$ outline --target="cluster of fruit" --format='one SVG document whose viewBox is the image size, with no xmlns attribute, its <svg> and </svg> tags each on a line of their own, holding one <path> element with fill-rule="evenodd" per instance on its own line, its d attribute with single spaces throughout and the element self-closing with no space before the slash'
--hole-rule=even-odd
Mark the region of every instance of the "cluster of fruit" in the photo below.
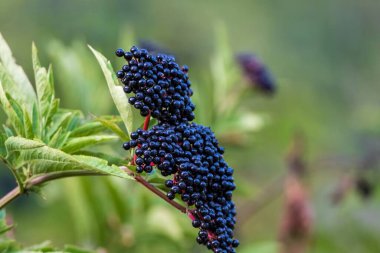
<svg viewBox="0 0 380 253">
<path fill-rule="evenodd" d="M 142 116 L 158 118 L 158 123 L 150 129 L 140 129 L 130 134 L 131 140 L 123 144 L 124 150 L 135 149 L 135 155 L 136 173 L 150 173 L 156 169 L 165 177 L 170 177 L 165 183 L 168 190 L 167 195 L 169 199 L 175 199 L 177 195 L 186 203 L 194 227 L 199 229 L 197 242 L 205 245 L 214 252 L 223 253 L 233 253 L 239 244 L 238 240 L 233 239 L 233 231 L 236 221 L 236 213 L 235 206 L 232 200 L 232 193 L 235 188 L 233 177 L 233 170 L 225 161 L 223 157 L 224 149 L 218 146 L 218 142 L 210 128 L 190 122 L 194 119 L 194 106 L 190 99 L 192 94 L 191 85 L 188 76 L 188 67 L 184 66 L 180 68 L 173 58 L 162 54 L 155 55 L 149 54 L 146 50 L 132 47 L 130 51 L 116 50 L 116 55 L 126 59 L 128 63 L 117 74 L 124 85 L 124 92 L 135 94 L 129 98 L 129 103 L 139 110 Z"/>
</svg>

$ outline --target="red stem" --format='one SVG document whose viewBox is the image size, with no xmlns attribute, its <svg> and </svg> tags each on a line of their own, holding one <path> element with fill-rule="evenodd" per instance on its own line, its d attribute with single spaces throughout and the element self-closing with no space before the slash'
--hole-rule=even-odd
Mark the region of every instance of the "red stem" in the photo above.
<svg viewBox="0 0 380 253">
<path fill-rule="evenodd" d="M 139 175 L 134 173 L 131 171 L 126 167 L 122 167 L 127 173 L 134 177 L 136 181 L 165 201 L 183 213 L 187 214 L 191 220 L 194 220 L 195 218 L 191 212 L 190 210 L 176 202 L 168 198 L 165 194 L 145 180 L 144 178 Z M 143 126 L 144 131 L 148 130 L 150 121 L 150 112 L 145 118 Z M 135 154 L 131 162 L 132 165 L 135 165 L 135 161 L 137 157 Z"/>
<path fill-rule="evenodd" d="M 156 194 L 158 196 L 177 209 L 183 213 L 187 213 L 187 208 L 174 201 L 170 199 L 162 192 L 158 189 L 152 185 L 139 175 L 134 173 L 131 171 L 126 167 L 120 167 L 125 171 L 129 174 L 129 175 L 134 177 L 136 181 L 152 192 Z"/>
<path fill-rule="evenodd" d="M 145 131 L 148 130 L 149 126 L 150 118 L 150 111 L 149 113 L 145 118 L 143 126 L 143 130 Z M 132 161 L 131 160 L 131 165 L 135 165 L 135 161 L 137 158 L 136 154 L 135 156 L 134 154 Z"/>
<path fill-rule="evenodd" d="M 150 112 L 146 117 L 144 121 L 143 129 L 144 131 L 148 130 L 150 119 Z"/>
</svg>

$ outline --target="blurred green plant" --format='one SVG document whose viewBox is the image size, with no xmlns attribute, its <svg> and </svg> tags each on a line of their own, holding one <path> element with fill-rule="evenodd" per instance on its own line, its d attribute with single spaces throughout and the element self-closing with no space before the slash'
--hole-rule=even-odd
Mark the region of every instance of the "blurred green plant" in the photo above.
<svg viewBox="0 0 380 253">
<path fill-rule="evenodd" d="M 200 105 L 201 108 L 209 108 L 206 110 L 200 110 L 196 111 L 198 121 L 204 124 L 213 126 L 213 129 L 223 143 L 234 145 L 247 145 L 246 140 L 248 140 L 247 136 L 261 129 L 265 123 L 265 118 L 253 110 L 247 103 L 255 98 L 258 92 L 252 89 L 244 77 L 234 54 L 229 44 L 227 32 L 225 27 L 222 23 L 218 23 L 215 30 L 215 51 L 210 59 L 209 71 L 203 72 L 199 82 L 195 82 L 195 90 L 194 97 L 195 103 Z"/>
<path fill-rule="evenodd" d="M 0 209 L 0 252 L 9 253 L 39 253 L 43 252 L 66 253 L 96 253 L 95 251 L 91 251 L 87 250 L 71 245 L 65 245 L 63 250 L 60 250 L 55 247 L 53 247 L 49 241 L 46 241 L 37 245 L 29 246 L 30 247 L 25 247 L 10 237 L 6 235 L 6 232 L 12 229 L 12 226 L 8 225 L 6 218 L 6 213 L 4 209 Z"/>
</svg>

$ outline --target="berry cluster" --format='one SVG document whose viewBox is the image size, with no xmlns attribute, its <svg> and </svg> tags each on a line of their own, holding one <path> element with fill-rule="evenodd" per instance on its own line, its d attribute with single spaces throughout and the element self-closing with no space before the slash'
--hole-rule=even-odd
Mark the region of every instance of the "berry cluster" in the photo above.
<svg viewBox="0 0 380 253">
<path fill-rule="evenodd" d="M 275 84 L 272 76 L 269 71 L 263 63 L 254 55 L 249 53 L 241 54 L 237 55 L 237 60 L 241 67 L 244 74 L 247 78 L 251 85 L 257 88 L 263 92 L 270 94 L 274 93 L 275 89 Z"/>
<path fill-rule="evenodd" d="M 150 114 L 159 118 L 159 122 L 150 129 L 140 129 L 130 134 L 131 140 L 123 144 L 124 150 L 135 149 L 134 161 L 137 173 L 150 173 L 156 168 L 164 177 L 171 176 L 165 183 L 168 189 L 167 198 L 174 199 L 178 196 L 187 204 L 193 227 L 200 229 L 197 239 L 198 243 L 205 245 L 214 252 L 223 253 L 233 253 L 239 244 L 238 240 L 233 239 L 233 231 L 236 221 L 235 217 L 236 213 L 235 206 L 232 200 L 232 192 L 236 187 L 233 180 L 233 169 L 227 165 L 223 157 L 224 149 L 218 146 L 218 142 L 210 128 L 190 122 L 194 117 L 193 111 L 194 107 L 189 98 L 192 94 L 187 75 L 183 72 L 188 69 L 178 70 L 178 66 L 171 57 L 163 56 L 155 58 L 142 49 L 138 52 L 139 57 L 135 57 L 136 48 L 132 47 L 131 52 L 120 50 L 115 51 L 118 56 L 124 56 L 129 61 L 129 70 L 116 74 L 122 79 L 128 92 L 131 86 L 130 82 L 135 80 L 133 75 L 126 80 L 133 59 L 139 64 L 148 62 L 152 63 L 150 70 L 154 68 L 158 71 L 162 66 L 174 69 L 182 74 L 174 76 L 164 74 L 163 79 L 159 79 L 155 73 L 152 81 L 157 77 L 157 82 L 152 87 L 158 86 L 162 87 L 157 94 L 161 99 L 170 101 L 167 106 L 154 102 L 153 106 L 147 108 L 147 112 L 140 110 L 143 117 Z M 134 105 L 138 102 L 144 103 L 146 97 L 150 97 L 146 81 L 140 86 L 140 82 L 133 83 L 131 91 L 136 94 Z M 181 76 L 182 92 L 175 89 L 174 93 L 179 95 L 174 97 L 170 87 L 174 87 L 173 80 Z M 162 86 L 157 83 L 164 80 L 169 86 Z M 140 75 L 145 77 L 146 70 L 142 67 Z M 138 93 L 142 93 L 143 99 L 136 98 Z M 174 106 L 178 101 L 182 102 L 180 106 Z M 130 58 L 131 53 L 135 59 Z M 124 65 L 123 69 L 127 69 Z"/>
<path fill-rule="evenodd" d="M 147 116 L 150 112 L 152 117 L 156 118 L 161 122 L 168 122 L 173 124 L 182 121 L 192 121 L 194 118 L 194 112 L 195 107 L 190 99 L 193 93 L 190 87 L 191 85 L 187 74 L 188 70 L 187 66 L 180 67 L 175 61 L 174 57 L 169 56 L 162 54 L 155 55 L 149 54 L 147 50 L 138 48 L 134 46 L 128 52 L 118 48 L 116 55 L 120 57 L 124 57 L 128 64 L 124 65 L 121 70 L 117 71 L 117 76 L 125 86 L 123 90 L 127 93 L 134 93 L 134 96 L 129 97 L 129 103 L 139 110 L 142 116 Z"/>
</svg>

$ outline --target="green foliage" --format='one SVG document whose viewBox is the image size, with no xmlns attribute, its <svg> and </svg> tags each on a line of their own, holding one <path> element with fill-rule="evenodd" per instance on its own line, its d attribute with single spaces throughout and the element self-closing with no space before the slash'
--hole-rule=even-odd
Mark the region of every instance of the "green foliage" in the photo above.
<svg viewBox="0 0 380 253">
<path fill-rule="evenodd" d="M 115 105 L 124 123 L 128 133 L 128 135 L 137 128 L 141 126 L 143 120 L 138 111 L 133 108 L 128 102 L 128 98 L 123 91 L 123 89 L 118 80 L 115 74 L 115 72 L 109 60 L 108 60 L 100 53 L 94 49 L 90 45 L 89 47 L 95 56 L 102 70 L 104 75 L 111 95 Z"/>
<path fill-rule="evenodd" d="M 107 161 L 95 157 L 80 155 L 70 155 L 60 150 L 52 148 L 40 141 L 30 140 L 20 137 L 11 137 L 6 140 L 5 144 L 8 155 L 7 159 L 10 163 L 15 171 L 16 174 L 21 175 L 36 175 L 69 171 L 76 171 L 87 170 L 100 173 L 98 174 L 107 174 L 129 179 L 130 177 L 116 166 L 111 166 L 107 165 Z"/>
<path fill-rule="evenodd" d="M 114 165 L 108 165 L 108 160 L 86 155 L 72 155 L 77 153 L 102 143 L 118 140 L 118 136 L 105 133 L 105 129 L 117 129 L 109 120 L 87 120 L 80 111 L 63 109 L 59 107 L 59 101 L 55 96 L 52 67 L 46 68 L 42 67 L 37 55 L 37 49 L 33 43 L 32 48 L 32 56 L 36 90 L 36 93 L 20 66 L 16 65 L 9 48 L 5 41 L 0 34 L 0 102 L 7 119 L 0 134 L 1 139 L 0 150 L 1 159 L 7 164 L 12 171 L 21 189 L 27 186 L 31 179 L 39 175 L 48 175 L 53 173 L 55 177 L 59 178 L 60 174 L 68 171 L 81 173 L 87 171 L 101 175 L 111 175 L 129 179 L 132 178 Z M 117 135 L 122 135 L 120 130 Z"/>
<path fill-rule="evenodd" d="M 218 23 L 215 30 L 215 51 L 210 59 L 209 72 L 203 73 L 201 81 L 209 85 L 195 84 L 195 90 L 194 99 L 196 104 L 201 108 L 211 108 L 208 110 L 196 110 L 196 120 L 206 125 L 210 125 L 217 135 L 224 143 L 241 144 L 240 140 L 248 140 L 247 135 L 253 132 L 261 129 L 264 123 L 264 117 L 256 112 L 252 111 L 247 102 L 251 100 L 255 93 L 246 82 L 241 74 L 233 52 L 229 44 L 226 28 L 222 23 Z"/>
</svg>

